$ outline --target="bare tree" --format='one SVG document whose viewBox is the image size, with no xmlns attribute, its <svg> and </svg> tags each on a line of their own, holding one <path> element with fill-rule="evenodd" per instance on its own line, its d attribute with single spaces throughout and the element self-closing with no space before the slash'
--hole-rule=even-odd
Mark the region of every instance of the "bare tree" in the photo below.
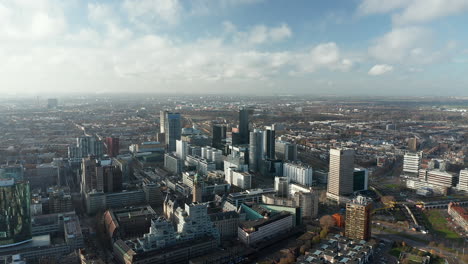
<svg viewBox="0 0 468 264">
<path fill-rule="evenodd" d="M 327 229 L 336 225 L 336 221 L 335 220 L 332 216 L 328 215 L 325 215 L 320 218 L 320 224 L 322 227 L 323 228 L 327 228 Z"/>
</svg>

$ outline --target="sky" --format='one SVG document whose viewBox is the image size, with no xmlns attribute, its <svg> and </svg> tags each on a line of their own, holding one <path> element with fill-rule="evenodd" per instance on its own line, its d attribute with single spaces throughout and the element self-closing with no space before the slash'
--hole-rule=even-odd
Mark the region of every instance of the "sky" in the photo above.
<svg viewBox="0 0 468 264">
<path fill-rule="evenodd" d="M 205 0 L 106 0 L 96 1 L 74 0 L 0 0 L 0 95 L 107 93 L 255 94 L 278 95 L 285 94 L 415 96 L 468 96 L 468 0 Z"/>
</svg>

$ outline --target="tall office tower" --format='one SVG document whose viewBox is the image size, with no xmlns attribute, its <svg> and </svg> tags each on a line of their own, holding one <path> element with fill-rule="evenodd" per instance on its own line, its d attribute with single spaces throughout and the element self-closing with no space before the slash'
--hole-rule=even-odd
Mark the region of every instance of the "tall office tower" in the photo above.
<svg viewBox="0 0 468 264">
<path fill-rule="evenodd" d="M 201 150 L 201 157 L 206 160 L 210 162 L 214 162 L 216 165 L 216 169 L 222 169 L 223 167 L 223 158 L 222 151 L 208 146 L 206 147 L 202 147 Z"/>
<path fill-rule="evenodd" d="M 226 139 L 227 126 L 222 124 L 214 124 L 212 128 L 212 147 L 219 149 L 221 149 L 223 146 L 223 141 L 227 140 Z"/>
<path fill-rule="evenodd" d="M 345 232 L 345 236 L 352 239 L 365 240 L 370 239 L 371 235 L 371 216 L 372 204 L 369 200 L 362 196 L 359 196 L 352 201 L 346 204 L 346 213 Z"/>
<path fill-rule="evenodd" d="M 368 188 L 368 170 L 363 168 L 355 168 L 353 174 L 353 192 L 367 190 Z"/>
<path fill-rule="evenodd" d="M 265 157 L 268 159 L 275 159 L 275 130 L 271 127 L 269 126 L 265 127 L 265 128 L 263 140 L 263 145 Z"/>
<path fill-rule="evenodd" d="M 122 190 L 123 178 L 122 172 L 119 166 L 111 164 L 111 160 L 97 160 L 93 157 L 88 157 L 82 159 L 82 178 L 81 189 L 82 193 L 86 193 L 94 190 L 104 192 L 118 192 Z"/>
<path fill-rule="evenodd" d="M 459 174 L 459 181 L 457 187 L 460 190 L 464 190 L 462 191 L 468 192 L 468 169 L 463 169 L 465 170 L 461 170 Z"/>
<path fill-rule="evenodd" d="M 403 172 L 408 176 L 417 176 L 420 164 L 421 157 L 420 156 L 418 153 L 407 153 L 404 155 L 403 166 Z"/>
<path fill-rule="evenodd" d="M 74 210 L 74 208 L 72 204 L 72 198 L 69 192 L 67 192 L 63 190 L 55 190 L 54 192 L 49 194 L 49 214 L 56 213 L 69 212 Z"/>
<path fill-rule="evenodd" d="M 164 156 L 164 168 L 165 168 L 170 172 L 174 173 L 174 174 L 178 175 L 181 173 L 182 173 L 183 164 L 184 162 L 180 159 L 173 155 L 173 153 L 166 153 Z"/>
<path fill-rule="evenodd" d="M 249 116 L 250 110 L 244 108 L 239 110 L 239 130 L 240 144 L 249 144 Z"/>
<path fill-rule="evenodd" d="M 288 197 L 289 193 L 289 181 L 287 177 L 280 177 L 276 176 L 275 179 L 274 186 L 277 196 L 282 197 Z"/>
<path fill-rule="evenodd" d="M 313 171 L 312 167 L 299 163 L 293 163 L 287 162 L 283 164 L 283 176 L 287 177 L 288 181 L 298 183 L 305 186 L 309 187 L 313 185 L 314 182 L 313 177 Z"/>
<path fill-rule="evenodd" d="M 275 143 L 275 154 L 277 159 L 281 159 L 287 161 L 296 161 L 297 159 L 297 146 L 296 144 L 284 141 L 277 140 Z"/>
<path fill-rule="evenodd" d="M 160 111 L 160 133 L 165 133 L 166 123 L 166 119 L 168 111 Z"/>
<path fill-rule="evenodd" d="M 93 157 L 82 158 L 82 162 L 81 187 L 81 193 L 83 194 L 89 192 L 93 190 L 100 190 L 102 191 L 103 182 L 102 181 L 102 177 L 98 177 L 96 168 L 97 166 L 97 160 Z"/>
<path fill-rule="evenodd" d="M 297 144 L 291 144 L 291 143 L 286 145 L 284 155 L 284 159 L 288 161 L 296 161 L 297 159 L 298 150 L 297 149 Z"/>
<path fill-rule="evenodd" d="M 13 178 L 2 178 L 0 181 L 0 248 L 3 247 L 12 246 L 31 241 L 32 235 L 30 208 L 30 200 L 31 200 L 29 183 L 26 181 L 18 181 Z"/>
<path fill-rule="evenodd" d="M 416 152 L 417 150 L 417 138 L 415 137 L 411 138 L 409 138 L 408 141 L 408 150 L 412 152 Z"/>
<path fill-rule="evenodd" d="M 181 140 L 176 140 L 176 157 L 182 160 L 183 162 L 186 158 L 186 157 L 188 154 L 189 145 L 188 142 Z"/>
<path fill-rule="evenodd" d="M 176 151 L 176 140 L 180 140 L 181 138 L 181 115 L 178 113 L 170 113 L 168 112 L 165 117 L 165 126 L 164 130 L 165 132 L 165 141 L 167 148 L 168 152 L 172 152 Z"/>
<path fill-rule="evenodd" d="M 85 136 L 77 138 L 77 146 L 81 154 L 80 158 L 86 157 L 89 155 L 100 157 L 103 155 L 103 142 L 96 137 L 92 136 Z"/>
<path fill-rule="evenodd" d="M 263 136 L 264 132 L 260 130 L 256 129 L 252 132 L 250 132 L 249 153 L 249 168 L 252 172 L 256 172 L 260 170 L 261 163 L 264 155 L 263 152 Z"/>
<path fill-rule="evenodd" d="M 107 193 L 110 192 L 118 192 L 122 191 L 123 179 L 122 172 L 118 166 L 109 164 L 104 166 L 97 167 L 98 170 L 102 170 L 103 180 L 103 191 Z"/>
<path fill-rule="evenodd" d="M 116 157 L 119 153 L 120 144 L 119 143 L 119 138 L 115 137 L 107 137 L 105 141 L 106 142 L 106 146 L 107 154 L 109 157 Z"/>
<path fill-rule="evenodd" d="M 58 99 L 54 98 L 51 98 L 47 100 L 47 108 L 50 109 L 54 109 L 58 107 Z"/>
<path fill-rule="evenodd" d="M 342 197 L 349 195 L 353 193 L 353 184 L 354 162 L 354 150 L 350 149 L 330 149 L 329 176 L 328 180 L 327 193 L 327 198 L 340 202 Z"/>
<path fill-rule="evenodd" d="M 0 178 L 6 178 L 8 179 L 13 178 L 16 180 L 23 180 L 24 176 L 24 169 L 23 165 L 19 163 L 12 164 L 8 163 L 10 164 L 0 165 Z"/>
</svg>

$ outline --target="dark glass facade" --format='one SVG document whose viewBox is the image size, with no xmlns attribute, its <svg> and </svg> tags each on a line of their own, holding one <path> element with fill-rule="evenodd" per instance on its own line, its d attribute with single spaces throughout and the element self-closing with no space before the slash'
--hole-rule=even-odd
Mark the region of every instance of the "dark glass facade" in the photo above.
<svg viewBox="0 0 468 264">
<path fill-rule="evenodd" d="M 354 171 L 353 176 L 353 191 L 358 191 L 367 189 L 365 187 L 366 175 L 366 171 L 362 170 L 360 171 Z"/>
<path fill-rule="evenodd" d="M 25 181 L 18 181 L 16 182 L 12 179 L 0 179 L 0 247 L 4 247 L 16 244 L 30 240 L 32 238 L 31 229 L 30 202 L 30 191 L 29 182 Z"/>
</svg>

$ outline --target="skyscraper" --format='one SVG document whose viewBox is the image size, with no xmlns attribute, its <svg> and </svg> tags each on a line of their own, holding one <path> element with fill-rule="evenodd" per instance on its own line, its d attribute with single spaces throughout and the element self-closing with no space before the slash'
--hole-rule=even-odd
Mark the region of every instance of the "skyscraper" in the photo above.
<svg viewBox="0 0 468 264">
<path fill-rule="evenodd" d="M 212 135 L 213 133 L 212 140 L 212 147 L 219 149 L 221 149 L 223 145 L 223 142 L 226 138 L 227 126 L 222 124 L 214 124 L 212 128 Z"/>
<path fill-rule="evenodd" d="M 350 149 L 330 149 L 329 176 L 327 190 L 327 198 L 340 202 L 341 198 L 345 196 L 349 195 L 353 193 L 353 184 L 354 162 L 354 150 Z"/>
<path fill-rule="evenodd" d="M 164 132 L 165 134 L 165 138 L 167 149 L 168 152 L 172 152 L 176 151 L 176 140 L 180 140 L 181 138 L 181 115 L 178 113 L 174 113 L 166 112 L 164 124 L 165 124 Z"/>
<path fill-rule="evenodd" d="M 13 178 L 2 178 L 0 181 L 0 248 L 2 247 L 11 246 L 27 242 L 32 238 L 30 207 L 30 199 L 31 201 L 29 182 L 25 181 L 18 181 Z"/>
<path fill-rule="evenodd" d="M 312 186 L 314 182 L 313 175 L 313 171 L 312 167 L 305 165 L 307 164 L 285 162 L 283 165 L 283 177 L 287 177 L 288 181 L 298 183 L 305 186 Z"/>
<path fill-rule="evenodd" d="M 240 144 L 249 144 L 249 116 L 250 110 L 244 108 L 239 110 L 239 128 Z"/>
<path fill-rule="evenodd" d="M 58 106 L 58 99 L 56 98 L 49 98 L 47 101 L 47 108 L 50 109 L 56 109 Z"/>
<path fill-rule="evenodd" d="M 260 165 L 262 161 L 264 155 L 263 148 L 263 136 L 264 132 L 260 130 L 256 129 L 252 132 L 250 132 L 249 153 L 249 168 L 252 172 L 256 172 L 260 170 Z"/>
<path fill-rule="evenodd" d="M 160 133 L 165 133 L 166 121 L 166 116 L 168 112 L 169 111 L 160 111 Z"/>
<path fill-rule="evenodd" d="M 297 159 L 297 145 L 289 142 L 281 141 L 277 140 L 275 144 L 276 159 L 281 159 L 285 161 L 296 161 Z"/>
<path fill-rule="evenodd" d="M 88 157 L 82 159 L 82 165 L 81 190 L 83 194 L 89 192 L 93 190 L 105 192 L 118 192 L 122 190 L 122 185 L 123 179 L 122 172 L 118 166 L 112 164 L 111 160 L 97 160 L 92 157 Z"/>
<path fill-rule="evenodd" d="M 368 240 L 371 236 L 371 217 L 372 203 L 364 197 L 358 196 L 357 198 L 350 202 L 346 204 L 346 216 L 345 233 L 346 237 L 353 239 Z"/>
<path fill-rule="evenodd" d="M 183 161 L 185 161 L 186 157 L 188 154 L 189 145 L 188 142 L 181 140 L 176 140 L 176 157 L 182 160 Z"/>
<path fill-rule="evenodd" d="M 457 187 L 460 191 L 461 190 L 468 192 L 468 169 L 464 168 L 466 169 L 460 171 L 459 176 L 459 181 Z"/>
<path fill-rule="evenodd" d="M 109 157 L 116 157 L 119 153 L 120 144 L 119 143 L 119 138 L 117 137 L 107 137 L 105 141 L 106 145 L 107 155 L 109 155 Z"/>
<path fill-rule="evenodd" d="M 265 157 L 268 159 L 275 159 L 275 130 L 270 126 L 266 126 L 265 129 L 263 136 L 263 145 Z"/>
<path fill-rule="evenodd" d="M 419 153 L 407 153 L 404 155 L 403 166 L 403 171 L 405 175 L 412 176 L 416 177 L 418 173 L 421 160 Z"/>
<path fill-rule="evenodd" d="M 417 150 L 417 138 L 415 137 L 411 138 L 409 138 L 408 141 L 408 150 L 412 152 L 416 152 Z"/>
<path fill-rule="evenodd" d="M 353 174 L 353 192 L 366 190 L 368 189 L 368 170 L 363 168 L 360 169 L 356 168 L 355 167 Z"/>
<path fill-rule="evenodd" d="M 96 137 L 92 136 L 81 136 L 83 137 L 79 137 L 75 140 L 77 141 L 76 145 L 70 145 L 68 149 L 68 152 L 69 158 L 83 158 L 89 156 L 89 155 L 99 157 L 97 158 L 102 157 L 103 153 L 103 142 Z"/>
</svg>

